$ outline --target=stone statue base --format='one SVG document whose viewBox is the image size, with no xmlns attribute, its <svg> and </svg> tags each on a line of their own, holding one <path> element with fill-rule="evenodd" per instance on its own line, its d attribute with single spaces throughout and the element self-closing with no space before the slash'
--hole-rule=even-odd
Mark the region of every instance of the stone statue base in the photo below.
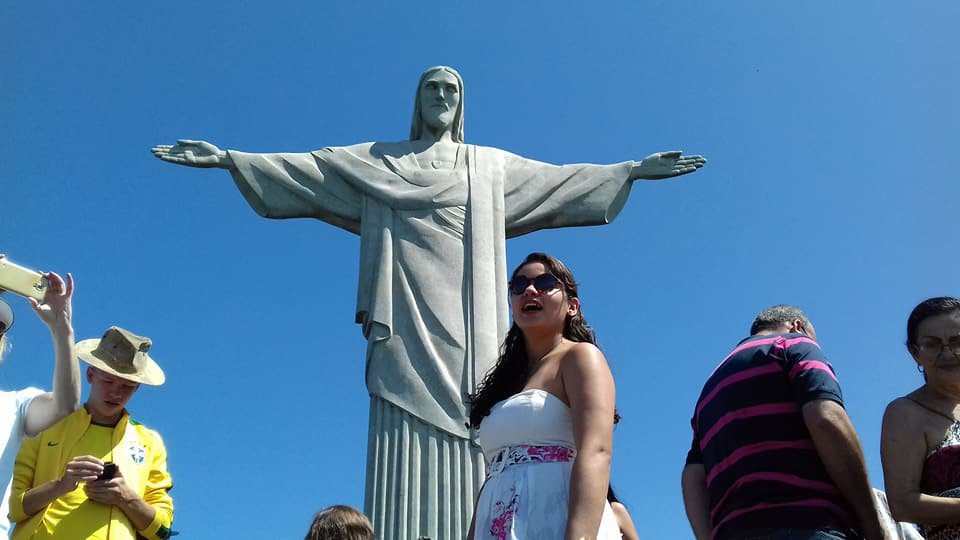
<svg viewBox="0 0 960 540">
<path fill-rule="evenodd" d="M 482 484 L 485 468 L 481 450 L 469 441 L 439 430 L 386 401 L 371 395 L 364 510 L 372 522 L 376 536 L 381 540 L 416 540 L 427 537 L 433 540 L 452 540 L 465 538 L 471 521 L 475 499 Z"/>
</svg>

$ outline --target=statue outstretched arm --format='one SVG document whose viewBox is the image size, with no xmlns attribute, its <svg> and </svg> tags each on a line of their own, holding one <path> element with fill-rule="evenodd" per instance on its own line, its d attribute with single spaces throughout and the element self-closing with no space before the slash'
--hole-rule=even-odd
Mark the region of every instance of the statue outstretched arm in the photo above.
<svg viewBox="0 0 960 540">
<path fill-rule="evenodd" d="M 329 156 L 325 161 L 316 154 L 334 154 L 334 149 L 305 153 L 247 153 L 234 150 L 225 151 L 208 142 L 191 140 L 178 140 L 176 145 L 157 145 L 150 150 L 158 159 L 175 164 L 201 168 L 220 168 L 228 170 L 241 193 L 253 209 L 262 216 L 277 219 L 308 217 L 319 219 L 359 235 L 362 203 L 362 193 L 344 178 L 337 167 L 326 163 L 335 159 Z"/>
<path fill-rule="evenodd" d="M 233 162 L 226 151 L 220 149 L 214 145 L 205 141 L 199 141 L 180 139 L 176 145 L 159 145 L 152 148 L 151 152 L 158 158 L 166 162 L 200 168 L 210 168 L 214 167 L 226 169 L 235 169 Z"/>
<path fill-rule="evenodd" d="M 630 172 L 630 179 L 656 180 L 669 178 L 694 172 L 705 165 L 706 159 L 699 155 L 682 155 L 681 151 L 657 152 L 648 156 L 640 162 L 635 162 Z"/>
</svg>

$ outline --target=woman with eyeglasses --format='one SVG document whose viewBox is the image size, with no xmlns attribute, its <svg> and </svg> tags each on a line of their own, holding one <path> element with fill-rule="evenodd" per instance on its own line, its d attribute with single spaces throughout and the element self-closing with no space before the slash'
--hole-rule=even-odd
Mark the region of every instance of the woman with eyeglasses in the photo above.
<svg viewBox="0 0 960 540">
<path fill-rule="evenodd" d="M 926 300 L 915 307 L 907 321 L 907 347 L 924 379 L 924 384 L 909 394 L 890 403 L 883 418 L 881 449 L 887 498 L 895 520 L 919 523 L 926 540 L 960 539 L 960 300 L 949 297 L 939 297 Z"/>
<path fill-rule="evenodd" d="M 531 253 L 513 273 L 509 285 L 513 323 L 502 346 L 501 355 L 472 398 L 469 426 L 477 428 L 488 472 L 477 502 L 469 537 L 474 540 L 621 539 L 616 520 L 607 499 L 615 410 L 615 392 L 612 374 L 581 311 L 576 282 L 564 263 L 544 253 Z"/>
</svg>

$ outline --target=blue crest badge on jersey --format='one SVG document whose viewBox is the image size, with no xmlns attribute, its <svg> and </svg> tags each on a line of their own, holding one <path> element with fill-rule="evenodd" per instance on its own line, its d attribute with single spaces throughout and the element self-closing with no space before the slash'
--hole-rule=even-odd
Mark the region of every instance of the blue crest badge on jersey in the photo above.
<svg viewBox="0 0 960 540">
<path fill-rule="evenodd" d="M 127 450 L 129 450 L 131 459 L 134 463 L 141 464 L 144 462 L 145 458 L 146 449 L 144 444 L 138 441 L 136 441 L 131 443 Z"/>
</svg>

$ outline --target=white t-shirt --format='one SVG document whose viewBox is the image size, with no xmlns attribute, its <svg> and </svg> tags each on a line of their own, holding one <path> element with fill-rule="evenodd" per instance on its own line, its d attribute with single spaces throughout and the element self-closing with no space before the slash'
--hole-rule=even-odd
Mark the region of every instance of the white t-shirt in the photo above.
<svg viewBox="0 0 960 540">
<path fill-rule="evenodd" d="M 0 455 L 0 486 L 2 486 L 2 501 L 0 501 L 0 539 L 8 539 L 10 526 L 8 516 L 10 490 L 16 457 L 25 434 L 25 416 L 32 399 L 44 391 L 37 388 L 30 387 L 17 391 L 0 391 L 0 444 L 2 444 L 2 455 Z"/>
</svg>

